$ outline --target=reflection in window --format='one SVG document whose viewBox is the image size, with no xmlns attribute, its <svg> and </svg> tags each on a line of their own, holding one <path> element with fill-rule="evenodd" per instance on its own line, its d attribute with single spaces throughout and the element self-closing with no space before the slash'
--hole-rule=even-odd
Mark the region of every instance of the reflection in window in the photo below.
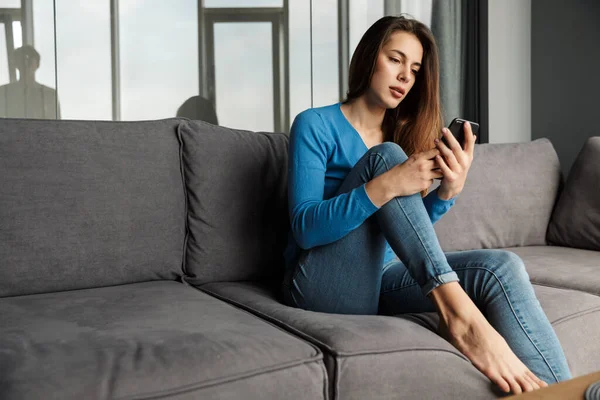
<svg viewBox="0 0 600 400">
<path fill-rule="evenodd" d="M 54 6 L 53 1 L 39 1 L 33 0 L 33 13 L 32 17 L 33 25 L 33 37 L 35 49 L 39 52 L 41 59 L 40 66 L 36 74 L 36 78 L 39 83 L 52 88 L 59 90 L 56 77 L 55 56 L 54 13 Z M 60 93 L 54 102 L 60 103 Z M 74 32 L 75 35 L 84 36 L 79 33 Z M 62 109 L 58 104 L 56 109 Z M 56 118 L 61 116 L 54 116 L 50 118 Z M 62 0 L 55 0 L 58 2 Z"/>
<path fill-rule="evenodd" d="M 60 116 L 56 104 L 56 94 L 55 90 L 39 83 L 36 79 L 36 73 L 40 65 L 40 54 L 35 50 L 33 46 L 27 45 L 18 48 L 11 52 L 9 58 L 19 73 L 17 80 L 4 85 L 0 86 L 0 116 L 4 117 L 21 118 L 52 119 Z"/>
<path fill-rule="evenodd" d="M 33 27 L 26 25 L 32 21 L 32 14 L 22 12 L 20 1 L 0 1 L 0 28 L 2 32 L 0 39 L 2 43 L 0 48 L 2 52 L 0 71 L 0 117 L 53 119 L 61 115 L 57 102 L 55 89 L 54 58 L 50 57 L 46 58 L 46 46 L 34 46 L 30 43 L 34 40 L 30 33 L 25 44 L 23 37 L 23 31 L 33 33 Z M 54 53 L 54 37 L 50 35 L 52 54 Z M 33 7 L 33 13 L 40 10 Z"/>
</svg>

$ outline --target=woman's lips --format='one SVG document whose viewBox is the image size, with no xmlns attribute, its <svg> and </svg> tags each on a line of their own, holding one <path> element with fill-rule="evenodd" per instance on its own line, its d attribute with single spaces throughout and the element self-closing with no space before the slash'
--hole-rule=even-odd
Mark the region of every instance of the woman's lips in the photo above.
<svg viewBox="0 0 600 400">
<path fill-rule="evenodd" d="M 398 89 L 390 88 L 390 90 L 392 94 L 392 96 L 398 99 L 403 97 L 403 95 L 400 91 L 396 90 Z"/>
</svg>

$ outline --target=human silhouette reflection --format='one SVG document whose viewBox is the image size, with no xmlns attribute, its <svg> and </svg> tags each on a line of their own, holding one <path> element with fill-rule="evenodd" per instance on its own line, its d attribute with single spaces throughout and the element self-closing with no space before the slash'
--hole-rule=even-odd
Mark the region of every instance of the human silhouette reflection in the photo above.
<svg viewBox="0 0 600 400">
<path fill-rule="evenodd" d="M 200 96 L 193 96 L 188 99 L 178 108 L 176 116 L 179 117 L 184 117 L 195 120 L 201 120 L 218 126 L 218 121 L 215 109 L 209 100 Z"/>
<path fill-rule="evenodd" d="M 60 119 L 60 110 L 55 90 L 39 83 L 35 79 L 36 72 L 40 65 L 40 55 L 31 45 L 26 45 L 14 50 L 11 57 L 19 72 L 19 80 L 5 85 L 0 86 L 0 117 L 28 118 L 51 119 Z"/>
</svg>

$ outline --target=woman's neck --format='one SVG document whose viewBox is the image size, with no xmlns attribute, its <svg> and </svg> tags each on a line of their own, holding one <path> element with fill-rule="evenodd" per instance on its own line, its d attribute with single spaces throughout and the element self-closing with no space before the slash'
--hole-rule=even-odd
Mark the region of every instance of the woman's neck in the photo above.
<svg viewBox="0 0 600 400">
<path fill-rule="evenodd" d="M 376 106 L 366 100 L 365 96 L 362 96 L 348 103 L 342 104 L 342 110 L 344 114 L 349 121 L 357 130 L 366 134 L 379 134 L 382 130 L 382 125 L 386 109 L 379 106 Z"/>
</svg>

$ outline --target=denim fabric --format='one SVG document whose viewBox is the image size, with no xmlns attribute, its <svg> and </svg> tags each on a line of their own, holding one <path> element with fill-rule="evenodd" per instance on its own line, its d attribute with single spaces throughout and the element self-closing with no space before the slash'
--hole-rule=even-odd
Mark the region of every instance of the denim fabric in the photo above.
<svg viewBox="0 0 600 400">
<path fill-rule="evenodd" d="M 571 375 L 559 341 L 537 299 L 522 260 L 514 253 L 497 249 L 478 250 L 443 253 L 420 194 L 397 197 L 384 205 L 358 228 L 334 243 L 303 250 L 296 264 L 287 266 L 282 289 L 284 301 L 287 305 L 313 311 L 346 314 L 390 315 L 412 312 L 435 312 L 434 304 L 425 296 L 441 284 L 458 281 L 466 292 L 498 332 L 504 337 L 511 348 L 527 367 L 539 377 L 549 383 L 570 379 Z M 387 142 L 371 148 L 357 163 L 341 185 L 338 193 L 343 193 L 367 182 L 408 158 L 398 145 Z M 398 258 L 383 265 L 386 238 Z"/>
</svg>

